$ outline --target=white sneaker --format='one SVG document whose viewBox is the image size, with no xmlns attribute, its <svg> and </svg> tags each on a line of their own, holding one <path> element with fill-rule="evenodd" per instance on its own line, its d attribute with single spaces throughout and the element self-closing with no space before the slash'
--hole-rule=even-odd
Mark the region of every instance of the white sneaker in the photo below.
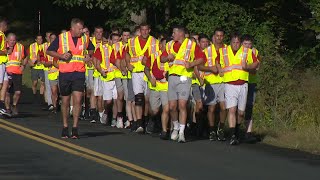
<svg viewBox="0 0 320 180">
<path fill-rule="evenodd" d="M 103 114 L 101 118 L 100 119 L 101 124 L 106 124 L 107 122 L 107 117 L 108 119 L 107 114 Z"/>
<path fill-rule="evenodd" d="M 90 123 L 96 123 L 96 120 L 91 120 Z"/>
<path fill-rule="evenodd" d="M 139 126 L 135 132 L 138 133 L 143 133 L 144 131 L 143 127 L 140 126 L 140 128 Z"/>
<path fill-rule="evenodd" d="M 174 129 L 171 134 L 171 140 L 175 141 L 178 140 L 178 130 L 176 130 Z"/>
<path fill-rule="evenodd" d="M 117 122 L 114 118 L 111 123 L 111 127 L 115 127 L 117 123 Z"/>
<path fill-rule="evenodd" d="M 117 118 L 117 122 L 116 127 L 119 128 L 123 128 L 123 119 L 124 118 L 121 117 Z"/>
<path fill-rule="evenodd" d="M 185 143 L 186 142 L 185 138 L 184 133 L 179 133 L 179 137 L 178 142 L 181 143 Z"/>
<path fill-rule="evenodd" d="M 130 127 L 130 123 L 128 119 L 125 123 L 124 129 L 125 127 L 126 129 Z"/>
</svg>

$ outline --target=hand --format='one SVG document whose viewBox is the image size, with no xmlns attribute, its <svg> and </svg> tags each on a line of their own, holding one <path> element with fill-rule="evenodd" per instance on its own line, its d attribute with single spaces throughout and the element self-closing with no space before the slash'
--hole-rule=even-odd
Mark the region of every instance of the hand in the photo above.
<svg viewBox="0 0 320 180">
<path fill-rule="evenodd" d="M 103 77 L 107 76 L 107 71 L 103 70 L 101 70 L 100 73 Z"/>
<path fill-rule="evenodd" d="M 185 64 L 186 69 L 188 69 L 192 67 L 190 62 L 188 61 L 186 61 Z"/>
<path fill-rule="evenodd" d="M 173 62 L 175 58 L 176 57 L 172 54 L 168 54 L 167 58 L 169 62 Z"/>
<path fill-rule="evenodd" d="M 67 61 L 71 60 L 72 56 L 72 53 L 71 55 L 68 51 L 67 53 L 64 53 L 61 58 L 62 60 Z"/>
<path fill-rule="evenodd" d="M 128 74 L 127 70 L 122 70 L 124 71 L 121 71 L 123 76 L 127 76 Z"/>
<path fill-rule="evenodd" d="M 219 72 L 220 77 L 223 77 L 224 76 L 224 72 L 220 71 L 222 72 Z"/>
<path fill-rule="evenodd" d="M 134 67 L 133 65 L 129 64 L 127 67 L 127 68 L 129 71 L 133 71 Z"/>
<path fill-rule="evenodd" d="M 154 78 L 153 77 L 150 81 L 152 86 L 155 87 L 156 87 L 156 79 Z"/>
<path fill-rule="evenodd" d="M 7 54 L 10 55 L 11 55 L 13 51 L 13 47 L 9 47 L 7 50 Z"/>
<path fill-rule="evenodd" d="M 24 71 L 24 66 L 20 66 L 21 73 L 22 72 Z"/>
<path fill-rule="evenodd" d="M 92 60 L 90 56 L 91 55 L 86 54 L 88 55 L 85 55 L 84 60 L 85 63 L 89 64 L 89 61 L 92 65 Z"/>
<path fill-rule="evenodd" d="M 247 63 L 247 62 L 243 63 L 242 64 L 242 69 L 246 71 L 248 66 Z"/>
</svg>

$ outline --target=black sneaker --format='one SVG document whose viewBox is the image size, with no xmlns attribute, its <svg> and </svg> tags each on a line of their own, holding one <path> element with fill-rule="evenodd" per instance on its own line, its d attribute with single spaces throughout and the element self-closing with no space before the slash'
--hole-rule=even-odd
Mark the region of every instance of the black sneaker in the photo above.
<svg viewBox="0 0 320 180">
<path fill-rule="evenodd" d="M 65 138 L 63 139 L 69 138 L 69 134 L 68 127 L 63 127 L 62 132 L 61 138 Z"/>
<path fill-rule="evenodd" d="M 209 140 L 212 141 L 217 141 L 218 139 L 217 135 L 215 131 L 211 131 L 209 135 Z"/>
<path fill-rule="evenodd" d="M 160 135 L 160 139 L 165 140 L 169 140 L 169 133 L 164 131 L 162 131 Z"/>
<path fill-rule="evenodd" d="M 154 133 L 155 125 L 154 119 L 151 118 L 148 122 L 146 126 L 146 133 L 150 134 Z"/>
<path fill-rule="evenodd" d="M 254 137 L 252 133 L 246 133 L 244 139 L 244 141 L 243 142 L 251 144 L 253 144 L 257 142 L 257 138 L 255 136 Z"/>
<path fill-rule="evenodd" d="M 137 122 L 135 121 L 133 121 L 131 125 L 131 132 L 135 132 L 138 127 L 137 126 Z"/>
<path fill-rule="evenodd" d="M 238 145 L 239 143 L 239 142 L 238 138 L 234 135 L 233 135 L 230 140 L 230 145 Z"/>
<path fill-rule="evenodd" d="M 225 141 L 226 140 L 224 130 L 222 129 L 218 129 L 217 131 L 218 141 Z"/>
<path fill-rule="evenodd" d="M 74 139 L 79 139 L 78 128 L 74 127 L 73 126 L 72 131 L 71 138 Z"/>
</svg>

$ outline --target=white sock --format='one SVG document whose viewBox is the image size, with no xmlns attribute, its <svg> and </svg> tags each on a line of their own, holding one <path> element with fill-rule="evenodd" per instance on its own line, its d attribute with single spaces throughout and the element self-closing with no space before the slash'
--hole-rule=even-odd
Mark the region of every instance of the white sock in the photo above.
<svg viewBox="0 0 320 180">
<path fill-rule="evenodd" d="M 173 122 L 174 129 L 173 127 L 174 130 L 179 130 L 179 124 L 178 120 L 174 121 Z"/>
<path fill-rule="evenodd" d="M 74 110 L 73 109 L 73 106 L 70 106 L 70 111 Z"/>
<path fill-rule="evenodd" d="M 101 117 L 102 119 L 102 117 L 104 113 L 105 112 L 99 112 L 100 119 Z"/>
<path fill-rule="evenodd" d="M 179 133 L 184 133 L 185 127 L 185 125 L 181 124 L 180 125 L 180 129 Z"/>
</svg>

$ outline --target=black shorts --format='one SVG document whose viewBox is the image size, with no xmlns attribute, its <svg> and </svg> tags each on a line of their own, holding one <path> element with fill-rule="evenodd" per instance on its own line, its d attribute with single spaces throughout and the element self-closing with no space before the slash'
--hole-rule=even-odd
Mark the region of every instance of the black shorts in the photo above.
<svg viewBox="0 0 320 180">
<path fill-rule="evenodd" d="M 74 91 L 83 92 L 85 87 L 85 73 L 79 72 L 72 72 L 70 73 L 59 73 L 59 86 L 60 94 L 63 96 L 69 96 Z"/>
<path fill-rule="evenodd" d="M 22 87 L 22 75 L 20 74 L 8 74 L 9 86 L 8 91 L 9 93 L 13 93 L 17 91 L 21 91 Z"/>
</svg>

